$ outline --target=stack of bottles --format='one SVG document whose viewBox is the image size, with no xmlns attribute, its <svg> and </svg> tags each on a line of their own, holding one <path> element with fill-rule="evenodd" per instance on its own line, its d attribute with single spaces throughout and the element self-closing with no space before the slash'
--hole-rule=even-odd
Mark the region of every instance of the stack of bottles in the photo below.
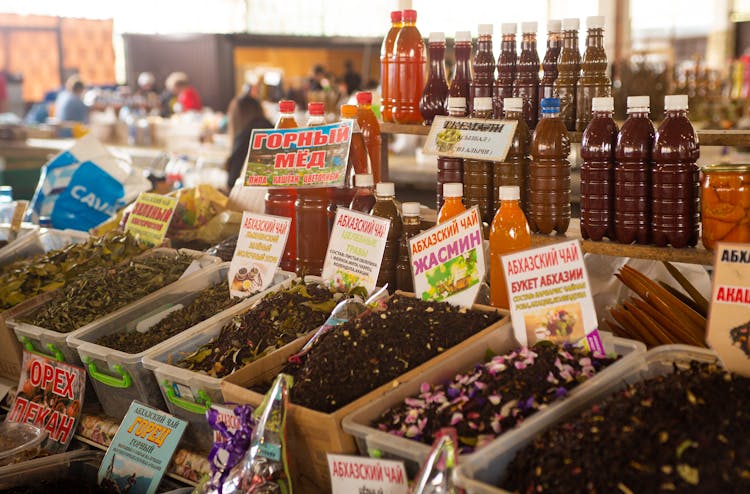
<svg viewBox="0 0 750 494">
<path fill-rule="evenodd" d="M 424 42 L 416 26 L 417 14 L 415 10 L 408 9 L 401 12 L 391 12 L 391 28 L 384 40 L 381 49 L 381 75 L 382 117 L 384 122 L 393 122 L 401 124 L 420 124 L 423 120 L 420 110 L 420 102 L 425 85 L 426 52 Z"/>
</svg>

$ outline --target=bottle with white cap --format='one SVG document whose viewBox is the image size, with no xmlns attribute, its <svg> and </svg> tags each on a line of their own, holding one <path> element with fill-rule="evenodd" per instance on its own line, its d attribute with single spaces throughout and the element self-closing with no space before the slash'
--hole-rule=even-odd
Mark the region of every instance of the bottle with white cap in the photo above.
<svg viewBox="0 0 750 494">
<path fill-rule="evenodd" d="M 527 178 L 529 171 L 530 157 L 529 159 L 530 132 L 523 117 L 523 100 L 519 98 L 506 98 L 504 102 L 504 119 L 517 121 L 516 129 L 508 152 L 504 161 L 493 163 L 493 177 L 494 207 L 496 211 L 500 206 L 499 190 L 501 186 L 518 186 L 520 190 L 520 203 L 523 210 L 527 212 Z"/>
<path fill-rule="evenodd" d="M 517 23 L 503 23 L 501 26 L 502 39 L 501 44 L 501 51 L 497 63 L 497 78 L 493 87 L 493 114 L 496 119 L 502 118 L 503 112 L 503 105 L 504 99 L 513 96 L 513 85 L 516 77 L 517 63 L 517 50 L 516 37 Z"/>
<path fill-rule="evenodd" d="M 576 88 L 579 77 L 581 56 L 579 50 L 578 40 L 579 18 L 567 18 L 562 21 L 563 43 L 557 65 L 558 75 L 553 85 L 555 97 L 560 98 L 560 116 L 569 131 L 574 131 L 576 122 Z"/>
<path fill-rule="evenodd" d="M 492 162 L 478 159 L 465 159 L 463 164 L 464 170 L 463 178 L 465 203 L 467 207 L 478 206 L 481 220 L 488 224 L 492 221 L 494 210 L 492 178 Z M 471 119 L 491 119 L 493 111 L 491 97 L 475 97 Z"/>
<path fill-rule="evenodd" d="M 604 45 L 604 16 L 593 16 L 587 18 L 587 30 L 586 49 L 581 64 L 581 75 L 577 85 L 576 106 L 576 130 L 583 131 L 591 118 L 591 102 L 594 97 L 607 97 L 611 95 L 611 79 L 606 75 L 607 65 L 607 57 Z"/>
<path fill-rule="evenodd" d="M 431 32 L 429 36 L 428 46 L 429 66 L 429 72 L 428 79 L 423 90 L 419 107 L 425 125 L 430 125 L 436 115 L 447 115 L 447 111 L 448 85 L 446 77 L 445 64 L 445 52 L 446 46 L 444 33 L 440 32 Z"/>
<path fill-rule="evenodd" d="M 531 129 L 535 128 L 538 120 L 539 102 L 538 98 L 539 94 L 539 69 L 540 63 L 537 48 L 537 42 L 536 38 L 537 22 L 524 22 L 521 24 L 522 30 L 521 52 L 518 63 L 516 79 L 514 83 L 514 97 L 523 99 L 523 111 L 527 126 Z"/>
<path fill-rule="evenodd" d="M 410 258 L 409 240 L 421 232 L 421 220 L 420 216 L 421 206 L 419 202 L 404 202 L 402 205 L 402 218 L 403 228 L 399 246 L 399 254 L 396 269 L 396 289 L 409 292 L 414 292 Z"/>
<path fill-rule="evenodd" d="M 543 75 L 540 82 L 539 95 L 539 101 L 545 98 L 549 98 L 554 97 L 553 86 L 558 74 L 557 64 L 562 45 L 561 28 L 561 20 L 549 20 L 547 23 L 547 32 L 546 52 L 542 62 Z M 538 113 L 541 119 L 541 106 Z"/>
<path fill-rule="evenodd" d="M 463 159 L 458 157 L 438 156 L 437 161 L 437 192 L 436 209 L 439 211 L 443 204 L 443 185 L 447 183 L 456 182 L 462 183 L 463 179 Z M 465 112 L 466 98 L 462 97 L 448 97 L 448 106 L 449 116 L 454 117 L 462 117 L 466 116 Z"/>
<path fill-rule="evenodd" d="M 651 239 L 651 181 L 652 155 L 654 140 L 654 129 L 649 117 L 650 101 L 648 96 L 628 96 L 627 101 L 627 110 L 628 116 L 618 135 L 615 151 L 616 164 L 615 171 L 615 237 L 618 242 L 629 244 L 635 242 L 641 244 L 649 244 Z"/>
<path fill-rule="evenodd" d="M 375 197 L 373 189 L 374 183 L 374 179 L 372 174 L 356 174 L 354 180 L 356 191 L 349 206 L 350 209 L 363 212 L 369 214 L 371 211 L 375 203 Z"/>
<path fill-rule="evenodd" d="M 581 211 L 580 226 L 583 238 L 599 241 L 606 237 L 614 240 L 614 192 L 615 148 L 619 129 L 613 119 L 614 101 L 612 97 L 595 97 L 592 101 L 592 112 L 593 116 L 583 134 L 580 154 L 583 160 L 580 172 L 581 178 L 580 207 Z"/>
<path fill-rule="evenodd" d="M 453 217 L 458 215 L 467 210 L 466 209 L 463 203 L 463 183 L 445 183 L 443 187 L 444 203 L 438 212 L 437 221 L 438 224 L 442 223 Z"/>
<path fill-rule="evenodd" d="M 395 185 L 391 182 L 381 182 L 376 185 L 376 201 L 371 213 L 372 215 L 390 220 L 390 227 L 388 233 L 377 282 L 377 286 L 384 286 L 387 282 L 390 292 L 394 291 L 396 287 L 396 265 L 398 258 L 399 240 L 402 230 L 402 224 L 397 205 L 395 201 Z"/>
<path fill-rule="evenodd" d="M 480 24 L 478 29 L 479 33 L 477 48 L 472 65 L 473 71 L 473 77 L 470 87 L 470 99 L 469 104 L 470 112 L 473 107 L 474 99 L 478 97 L 491 97 L 495 73 L 495 60 L 493 50 L 493 42 L 492 40 L 493 28 L 492 24 Z"/>
<path fill-rule="evenodd" d="M 525 215 L 519 204 L 520 190 L 518 186 L 500 186 L 498 189 L 501 205 L 493 219 L 489 236 L 490 250 L 490 280 L 491 304 L 496 307 L 509 310 L 508 294 L 501 256 L 530 248 L 531 244 L 530 228 Z"/>
<path fill-rule="evenodd" d="M 453 77 L 450 84 L 449 91 L 449 97 L 460 98 L 464 98 L 465 108 L 463 116 L 469 114 L 469 104 L 468 106 L 470 84 L 472 80 L 471 67 L 471 59 L 472 43 L 470 31 L 459 31 L 455 33 L 454 48 L 454 55 L 455 61 Z"/>
<path fill-rule="evenodd" d="M 661 246 L 670 245 L 677 248 L 696 246 L 699 235 L 700 207 L 700 191 L 699 170 L 696 163 L 700 155 L 699 142 L 692 124 L 687 117 L 688 103 L 688 95 L 666 95 L 665 100 L 665 118 L 656 132 L 653 155 L 654 165 L 652 173 L 653 185 L 653 210 L 652 223 L 654 244 Z"/>
</svg>

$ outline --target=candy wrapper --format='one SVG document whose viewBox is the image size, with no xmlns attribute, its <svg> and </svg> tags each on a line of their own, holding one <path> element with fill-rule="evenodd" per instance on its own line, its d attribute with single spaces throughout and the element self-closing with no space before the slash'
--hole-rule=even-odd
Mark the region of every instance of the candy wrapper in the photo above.
<svg viewBox="0 0 750 494">
<path fill-rule="evenodd" d="M 411 494 L 461 494 L 464 492 L 453 484 L 453 471 L 456 467 L 458 455 L 458 441 L 456 429 L 446 428 L 439 433 L 428 458 L 415 480 Z"/>
<path fill-rule="evenodd" d="M 222 438 L 214 443 L 208 457 L 211 470 L 211 476 L 208 484 L 199 492 L 203 492 L 209 488 L 217 489 L 220 494 L 222 494 L 222 486 L 232 468 L 240 462 L 250 447 L 255 424 L 253 416 L 253 407 L 246 405 L 239 405 L 234 408 L 233 412 L 236 419 L 236 427 L 229 427 L 217 409 L 212 407 L 206 413 L 206 417 L 209 424 Z"/>
</svg>

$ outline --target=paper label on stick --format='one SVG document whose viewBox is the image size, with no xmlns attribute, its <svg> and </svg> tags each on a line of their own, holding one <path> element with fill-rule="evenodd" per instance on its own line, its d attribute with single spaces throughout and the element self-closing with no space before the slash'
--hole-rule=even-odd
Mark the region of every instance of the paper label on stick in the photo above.
<svg viewBox="0 0 750 494">
<path fill-rule="evenodd" d="M 504 161 L 509 150 L 517 124 L 515 120 L 485 120 L 479 119 L 436 116 L 432 124 L 423 149 L 425 154 L 436 154 L 443 157 L 455 157 L 496 161 Z"/>
<path fill-rule="evenodd" d="M 144 192 L 139 195 L 125 225 L 125 231 L 131 233 L 144 243 L 157 246 L 163 242 L 178 202 L 178 198 L 157 194 Z"/>
<path fill-rule="evenodd" d="M 407 477 L 403 462 L 345 455 L 327 454 L 333 494 L 369 493 L 386 494 L 408 494 Z"/>
</svg>

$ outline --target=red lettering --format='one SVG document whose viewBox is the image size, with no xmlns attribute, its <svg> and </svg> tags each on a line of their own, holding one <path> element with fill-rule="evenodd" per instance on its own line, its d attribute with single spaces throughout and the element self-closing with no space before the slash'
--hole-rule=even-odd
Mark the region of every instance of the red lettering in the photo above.
<svg viewBox="0 0 750 494">
<path fill-rule="evenodd" d="M 275 161 L 274 168 L 278 169 L 285 168 L 294 168 L 295 163 L 296 153 L 292 152 L 293 153 L 279 153 L 275 155 Z"/>
<path fill-rule="evenodd" d="M 329 137 L 321 132 L 320 131 L 316 131 L 314 137 L 314 145 L 316 146 L 320 146 L 327 145 L 329 142 Z"/>
<path fill-rule="evenodd" d="M 261 149 L 263 146 L 264 141 L 268 138 L 266 133 L 256 133 L 253 137 L 253 142 L 252 149 Z"/>
<path fill-rule="evenodd" d="M 29 402 L 24 398 L 17 396 L 14 403 L 13 408 L 8 415 L 8 420 L 19 422 L 24 413 L 27 406 Z"/>
<path fill-rule="evenodd" d="M 286 148 L 290 148 L 292 144 L 296 144 L 297 140 L 298 134 L 297 132 L 288 132 L 283 135 L 283 147 Z"/>
<path fill-rule="evenodd" d="M 277 133 L 273 133 L 268 136 L 267 141 L 267 147 L 269 150 L 278 149 L 282 144 L 283 140 L 281 135 Z"/>
<path fill-rule="evenodd" d="M 299 134 L 297 141 L 297 147 L 310 147 L 313 143 L 313 131 L 307 131 Z"/>
<path fill-rule="evenodd" d="M 309 152 L 310 151 L 304 150 L 299 150 L 296 154 L 295 167 L 298 168 L 305 168 L 306 166 L 306 159 Z"/>
<path fill-rule="evenodd" d="M 28 405 L 21 421 L 21 422 L 26 423 L 34 423 L 37 418 L 37 414 L 42 406 L 38 403 L 31 401 Z"/>
<path fill-rule="evenodd" d="M 307 169 L 316 168 L 325 168 L 325 158 L 326 152 L 322 150 L 314 151 L 310 154 L 310 158 L 307 164 Z"/>
<path fill-rule="evenodd" d="M 62 415 L 61 422 L 57 431 L 57 441 L 61 443 L 66 443 L 73 432 L 73 427 L 75 423 L 75 418 L 71 417 L 67 415 Z"/>
</svg>

